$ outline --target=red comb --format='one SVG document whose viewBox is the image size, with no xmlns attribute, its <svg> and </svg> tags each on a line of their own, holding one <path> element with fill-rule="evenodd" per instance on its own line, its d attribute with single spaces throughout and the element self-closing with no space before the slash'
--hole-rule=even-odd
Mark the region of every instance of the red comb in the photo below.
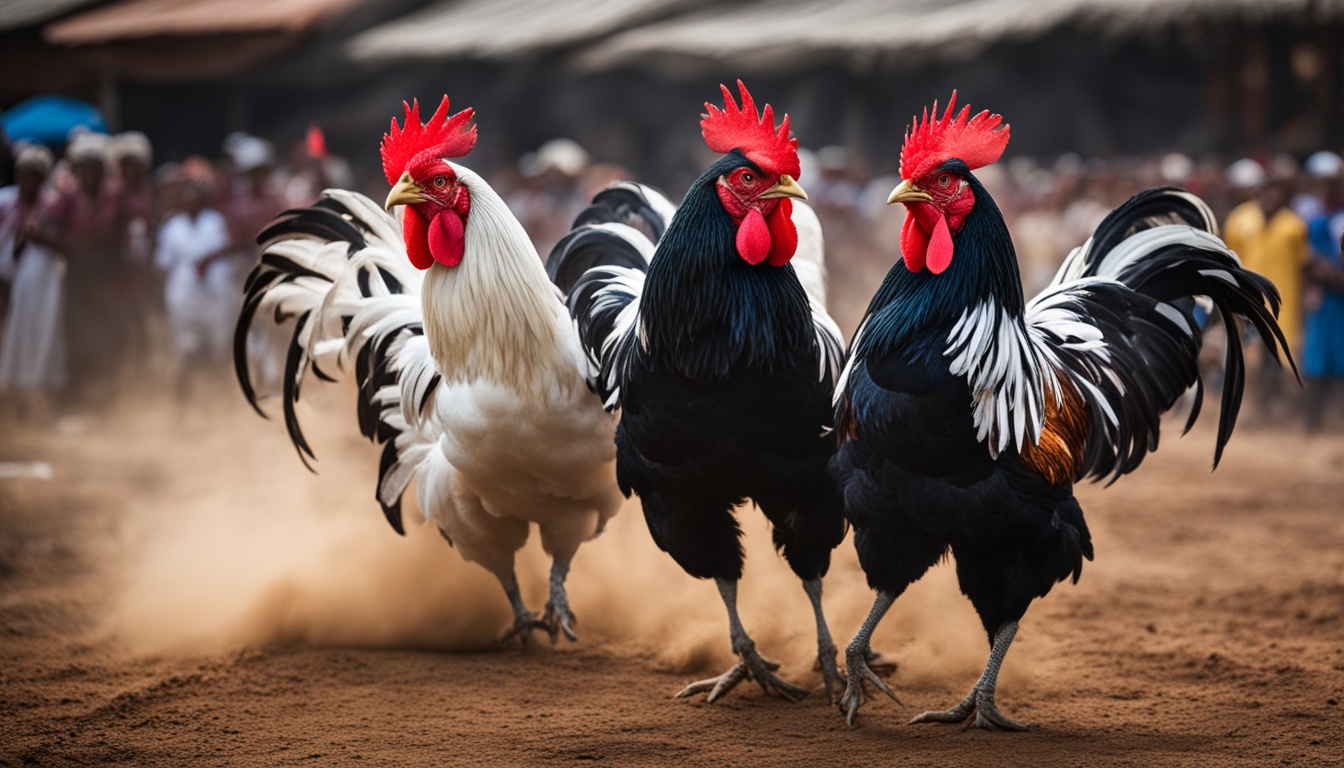
<svg viewBox="0 0 1344 768">
<path fill-rule="evenodd" d="M 772 108 L 768 103 L 759 116 L 753 100 L 742 81 L 737 80 L 742 102 L 740 110 L 727 86 L 721 85 L 725 106 L 722 110 L 709 103 L 704 104 L 708 112 L 701 119 L 702 134 L 709 148 L 719 154 L 740 148 L 746 157 L 766 171 L 780 175 L 787 174 L 796 178 L 800 171 L 796 139 L 789 138 L 789 118 L 786 113 L 776 131 Z"/>
<path fill-rule="evenodd" d="M 474 146 L 477 136 L 476 125 L 467 126 L 475 111 L 470 108 L 448 117 L 449 99 L 445 94 L 438 108 L 427 122 L 422 125 L 419 118 L 418 101 L 403 105 L 405 110 L 405 126 L 400 128 L 394 116 L 391 121 L 389 132 L 385 134 L 380 149 L 385 175 L 389 184 L 395 184 L 412 160 L 423 151 L 430 150 L 438 157 L 459 157 L 468 153 Z"/>
<path fill-rule="evenodd" d="M 906 133 L 901 153 L 901 176 L 908 180 L 922 178 L 951 158 L 960 159 L 972 170 L 985 166 L 996 161 L 1002 154 L 1009 140 L 1010 127 L 1002 122 L 1002 116 L 983 111 L 970 118 L 970 107 L 966 106 L 954 117 L 956 94 L 955 90 L 941 119 L 937 118 L 938 104 L 934 103 L 932 121 L 926 108 L 922 120 L 915 118 Z"/>
</svg>

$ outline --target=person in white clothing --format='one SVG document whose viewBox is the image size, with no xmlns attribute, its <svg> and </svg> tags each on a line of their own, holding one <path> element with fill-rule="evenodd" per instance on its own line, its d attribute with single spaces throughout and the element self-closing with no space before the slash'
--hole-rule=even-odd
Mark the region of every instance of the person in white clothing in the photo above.
<svg viewBox="0 0 1344 768">
<path fill-rule="evenodd" d="M 5 266 L 3 277 L 10 285 L 10 300 L 0 347 L 0 395 L 8 405 L 16 405 L 24 416 L 39 421 L 49 416 L 52 398 L 66 382 L 66 362 L 63 332 L 64 260 L 59 254 L 32 240 L 29 236 L 34 220 L 43 207 L 53 204 L 54 194 L 44 185 L 53 167 L 53 155 L 44 147 L 29 144 L 18 151 L 15 164 L 16 185 L 0 189 L 0 264 Z"/>
<path fill-rule="evenodd" d="M 209 191 L 197 181 L 190 181 L 184 188 L 181 201 L 184 209 L 167 219 L 160 229 L 155 257 L 156 266 L 164 272 L 165 305 L 172 341 L 179 397 L 186 398 L 192 378 L 213 372 L 226 357 L 230 338 L 232 297 L 225 294 L 233 288 L 228 265 L 221 258 L 231 242 L 225 217 L 218 211 L 207 206 Z"/>
</svg>

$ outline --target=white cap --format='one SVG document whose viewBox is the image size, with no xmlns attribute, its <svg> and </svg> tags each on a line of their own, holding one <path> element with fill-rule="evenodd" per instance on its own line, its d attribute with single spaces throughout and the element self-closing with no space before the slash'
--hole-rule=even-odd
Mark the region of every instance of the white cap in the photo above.
<svg viewBox="0 0 1344 768">
<path fill-rule="evenodd" d="M 577 176 L 585 169 L 589 161 L 588 153 L 575 141 L 565 138 L 557 138 L 549 141 L 539 147 L 536 153 L 536 165 L 541 172 L 552 168 L 568 176 Z"/>
<path fill-rule="evenodd" d="M 1332 151 L 1320 151 L 1310 155 L 1305 164 L 1305 170 L 1310 176 L 1318 178 L 1337 178 L 1344 169 L 1344 159 Z"/>
<path fill-rule="evenodd" d="M 234 133 L 225 138 L 224 149 L 237 171 L 245 173 L 258 168 L 274 164 L 274 151 L 272 143 L 261 138 L 241 133 Z"/>
<path fill-rule="evenodd" d="M 1260 187 L 1269 179 L 1262 165 L 1251 158 L 1243 158 L 1229 165 L 1225 171 L 1225 176 L 1229 184 L 1236 189 L 1248 190 Z"/>
<path fill-rule="evenodd" d="M 1162 157 L 1159 166 L 1159 173 L 1165 182 L 1175 184 L 1183 183 L 1189 180 L 1194 170 L 1195 165 L 1193 160 L 1184 154 L 1176 153 L 1170 153 Z"/>
<path fill-rule="evenodd" d="M 97 133 L 86 130 L 81 131 L 77 130 L 72 132 L 66 147 L 65 156 L 71 163 L 78 163 L 88 161 L 102 162 L 106 160 L 110 138 L 107 134 Z"/>
<path fill-rule="evenodd" d="M 51 151 L 42 145 L 24 143 L 18 145 L 14 163 L 16 171 L 25 169 L 38 171 L 44 177 L 51 172 L 54 161 Z"/>
<path fill-rule="evenodd" d="M 144 133 L 137 131 L 127 131 L 113 136 L 108 143 L 107 151 L 109 160 L 114 163 L 118 163 L 123 159 L 129 158 L 138 160 L 147 166 L 152 163 L 152 146 L 148 138 Z"/>
</svg>

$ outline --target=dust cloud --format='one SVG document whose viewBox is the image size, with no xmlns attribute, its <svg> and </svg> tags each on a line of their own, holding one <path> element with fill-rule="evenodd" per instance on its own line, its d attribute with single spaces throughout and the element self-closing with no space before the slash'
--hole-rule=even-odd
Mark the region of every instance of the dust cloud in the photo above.
<svg viewBox="0 0 1344 768">
<path fill-rule="evenodd" d="M 201 654 L 253 647 L 306 645 L 471 652 L 494 648 L 494 638 L 512 618 L 501 588 L 488 571 L 463 561 L 421 517 L 409 493 L 404 513 L 408 535 L 400 538 L 387 525 L 372 498 L 378 453 L 355 432 L 352 388 L 311 386 L 300 411 L 319 459 L 317 476 L 307 472 L 293 453 L 277 417 L 268 423 L 255 417 L 235 394 L 222 391 L 213 409 L 177 409 L 162 405 L 119 416 L 125 449 L 164 479 L 146 501 L 127 511 L 117 572 L 118 594 L 106 628 L 135 654 Z M 692 579 L 652 543 L 637 501 L 628 502 L 601 537 L 579 549 L 568 584 L 582 642 L 636 653 L 657 670 L 688 675 L 717 674 L 732 663 L 725 610 L 712 582 Z M 874 637 L 874 646 L 900 665 L 894 685 L 955 675 L 970 684 L 980 671 L 988 648 L 974 611 L 958 592 L 950 565 L 940 565 L 898 600 Z M 812 680 L 816 638 L 811 609 L 800 583 L 771 546 L 767 521 L 757 510 L 739 509 L 748 560 L 738 602 L 745 626 L 765 656 L 780 661 L 790 679 Z M 868 612 L 872 597 L 848 538 L 836 551 L 823 596 L 830 627 L 841 652 Z M 545 604 L 548 563 L 535 533 L 518 557 L 518 574 L 528 606 L 539 612 Z M 1008 667 L 1009 679 L 1028 674 L 1033 647 L 1023 642 Z"/>
</svg>

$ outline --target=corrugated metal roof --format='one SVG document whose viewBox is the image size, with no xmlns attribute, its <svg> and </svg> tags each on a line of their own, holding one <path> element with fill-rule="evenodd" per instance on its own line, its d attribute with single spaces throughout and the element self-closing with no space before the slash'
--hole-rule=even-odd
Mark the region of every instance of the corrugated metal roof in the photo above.
<svg viewBox="0 0 1344 768">
<path fill-rule="evenodd" d="M 1295 16 L 1337 16 L 1344 12 L 1344 0 L 789 0 L 721 5 L 628 30 L 592 46 L 577 59 L 581 67 L 598 69 L 653 57 L 722 61 L 757 67 L 796 66 L 816 57 L 901 52 L 936 52 L 940 55 L 970 55 L 999 40 L 1036 37 L 1067 23 L 1092 26 L 1109 34 L 1126 34 L 1186 21 L 1207 22 L 1238 18 L 1252 21 Z"/>
<path fill-rule="evenodd" d="M 448 0 L 372 29 L 355 37 L 348 46 L 351 56 L 363 62 L 413 58 L 476 58 L 499 59 L 563 47 L 600 37 L 679 9 L 700 7 L 703 3 L 684 0 Z"/>
<path fill-rule="evenodd" d="M 0 32 L 36 25 L 82 7 L 92 4 L 98 0 L 6 0 L 0 3 Z"/>
<path fill-rule="evenodd" d="M 67 45 L 84 45 L 153 37 L 176 37 L 239 33 L 300 32 L 365 0 L 122 0 L 52 24 L 44 30 L 44 37 L 49 43 Z"/>
</svg>

